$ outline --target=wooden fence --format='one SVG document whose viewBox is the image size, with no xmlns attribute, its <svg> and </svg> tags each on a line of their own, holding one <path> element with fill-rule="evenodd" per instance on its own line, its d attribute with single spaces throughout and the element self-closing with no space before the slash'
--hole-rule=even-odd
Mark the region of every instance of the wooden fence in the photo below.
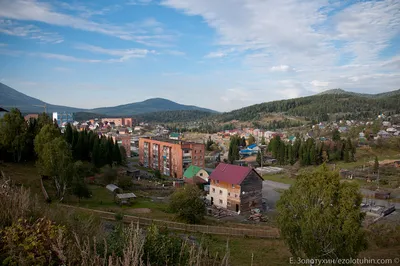
<svg viewBox="0 0 400 266">
<path fill-rule="evenodd" d="M 137 224 L 142 227 L 146 227 L 152 224 L 154 224 L 160 227 L 165 227 L 171 230 L 190 232 L 203 233 L 207 234 L 220 235 L 249 237 L 260 238 L 279 238 L 279 230 L 276 228 L 264 226 L 254 226 L 254 228 L 220 227 L 222 226 L 195 225 L 175 222 L 163 220 L 153 219 L 129 215 L 124 215 L 122 220 L 126 223 L 133 223 Z M 68 205 L 62 205 L 62 206 L 70 208 L 82 210 L 99 214 L 102 219 L 109 220 L 115 220 L 116 213 L 97 210 L 79 207 Z"/>
</svg>

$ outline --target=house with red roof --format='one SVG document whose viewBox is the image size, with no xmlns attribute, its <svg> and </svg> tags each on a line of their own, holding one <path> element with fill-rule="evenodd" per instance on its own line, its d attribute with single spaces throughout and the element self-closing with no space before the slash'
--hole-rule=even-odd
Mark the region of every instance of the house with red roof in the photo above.
<svg viewBox="0 0 400 266">
<path fill-rule="evenodd" d="M 261 176 L 252 168 L 235 165 L 220 163 L 209 177 L 210 185 L 209 195 L 207 197 L 211 202 L 211 204 L 237 212 L 246 212 L 252 209 L 262 207 L 262 184 L 263 180 Z"/>
</svg>

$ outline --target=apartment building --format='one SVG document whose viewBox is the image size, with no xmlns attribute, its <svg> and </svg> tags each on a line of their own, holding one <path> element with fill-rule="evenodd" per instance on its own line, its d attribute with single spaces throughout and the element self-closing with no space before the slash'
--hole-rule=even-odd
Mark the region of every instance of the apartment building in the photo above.
<svg viewBox="0 0 400 266">
<path fill-rule="evenodd" d="M 116 127 L 117 126 L 123 126 L 132 127 L 133 121 L 133 119 L 131 118 L 104 118 L 100 121 L 102 121 L 102 123 L 108 122 L 109 123 L 114 123 Z"/>
<path fill-rule="evenodd" d="M 145 167 L 153 169 L 157 169 L 164 175 L 182 179 L 184 171 L 191 165 L 202 167 L 205 167 L 205 160 L 204 156 L 205 148 L 204 144 L 195 143 L 154 137 L 139 138 L 139 159 L 141 164 Z"/>
<path fill-rule="evenodd" d="M 126 156 L 129 158 L 131 155 L 131 136 L 127 134 L 118 134 L 112 135 L 112 136 L 114 143 L 116 140 L 119 145 L 124 147 L 126 151 Z"/>
</svg>

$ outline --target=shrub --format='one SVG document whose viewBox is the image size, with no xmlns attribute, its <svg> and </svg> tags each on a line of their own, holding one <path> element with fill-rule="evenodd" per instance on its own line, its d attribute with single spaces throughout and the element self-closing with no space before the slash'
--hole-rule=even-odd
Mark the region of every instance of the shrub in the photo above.
<svg viewBox="0 0 400 266">
<path fill-rule="evenodd" d="M 206 212 L 206 208 L 204 202 L 201 198 L 201 192 L 199 188 L 195 185 L 187 185 L 177 190 L 172 194 L 170 202 L 170 209 L 175 213 L 176 213 L 178 218 L 186 222 L 191 223 L 198 223 L 203 219 Z"/>
<path fill-rule="evenodd" d="M 116 182 L 117 177 L 117 173 L 116 169 L 112 168 L 108 166 L 107 166 L 103 168 L 102 175 L 102 179 L 103 183 L 107 185 L 108 184 L 114 183 L 115 180 Z"/>
<path fill-rule="evenodd" d="M 131 189 L 133 184 L 132 181 L 131 177 L 125 176 L 121 177 L 119 177 L 117 182 L 117 186 L 123 189 L 123 190 L 127 190 Z"/>
<path fill-rule="evenodd" d="M 35 223 L 31 224 L 26 220 L 21 219 L 17 222 L 1 231 L 0 249 L 3 256 L 3 265 L 57 265 L 64 264 L 66 260 L 62 247 L 63 243 L 63 233 L 64 227 L 55 225 L 50 220 L 43 218 L 39 218 Z"/>
</svg>

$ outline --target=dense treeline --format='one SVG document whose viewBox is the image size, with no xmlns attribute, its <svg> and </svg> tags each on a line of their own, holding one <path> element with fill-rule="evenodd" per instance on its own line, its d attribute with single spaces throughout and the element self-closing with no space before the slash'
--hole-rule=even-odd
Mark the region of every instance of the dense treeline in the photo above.
<svg viewBox="0 0 400 266">
<path fill-rule="evenodd" d="M 19 109 L 13 109 L 0 120 L 0 160 L 11 161 L 18 163 L 24 161 L 35 161 L 38 172 L 42 177 L 47 177 L 52 178 L 58 199 L 62 201 L 67 192 L 71 192 L 79 198 L 84 197 L 89 197 L 90 193 L 84 179 L 93 168 L 99 168 L 107 164 L 111 166 L 124 163 L 126 159 L 126 152 L 123 147 L 114 142 L 112 138 L 100 137 L 95 133 L 84 130 L 80 132 L 72 128 L 69 123 L 65 129 L 65 134 L 62 134 L 60 129 L 55 121 L 53 122 L 49 116 L 43 113 L 36 119 L 32 118 L 26 122 Z"/>
<path fill-rule="evenodd" d="M 280 165 L 294 164 L 298 161 L 302 166 L 311 165 L 318 165 L 330 161 L 341 161 L 350 162 L 355 160 L 356 147 L 349 138 L 347 140 L 339 138 L 336 138 L 338 132 L 334 132 L 334 138 L 330 141 L 316 141 L 312 137 L 304 141 L 299 136 L 292 144 L 291 142 L 287 143 L 281 140 L 279 136 L 274 137 L 270 142 L 268 146 L 268 150 Z"/>
<path fill-rule="evenodd" d="M 136 117 L 139 121 L 152 122 L 166 123 L 177 122 L 185 122 L 190 121 L 199 120 L 212 115 L 213 113 L 205 111 L 195 110 L 178 110 L 176 111 L 166 111 L 154 112 L 142 114 L 137 115 Z"/>
<path fill-rule="evenodd" d="M 314 119 L 318 121 L 326 121 L 329 119 L 357 119 L 374 117 L 380 113 L 387 112 L 400 113 L 400 107 L 398 103 L 400 102 L 400 94 L 398 91 L 389 96 L 377 97 L 364 97 L 359 95 L 343 93 L 344 94 L 331 94 L 317 95 L 306 97 L 271 102 L 258 104 L 215 116 L 216 119 L 224 122 L 234 120 L 248 121 L 257 120 L 265 114 L 272 113 L 279 113 L 306 118 L 309 120 Z"/>
</svg>

